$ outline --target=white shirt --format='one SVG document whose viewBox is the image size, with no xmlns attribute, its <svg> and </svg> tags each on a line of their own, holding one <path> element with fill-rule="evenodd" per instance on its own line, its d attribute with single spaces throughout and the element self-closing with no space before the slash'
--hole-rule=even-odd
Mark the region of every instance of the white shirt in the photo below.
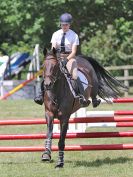
<svg viewBox="0 0 133 177">
<path fill-rule="evenodd" d="M 65 38 L 65 51 L 67 52 L 71 52 L 72 50 L 72 46 L 75 45 L 79 45 L 79 39 L 78 35 L 72 30 L 70 29 L 66 32 L 65 33 L 66 33 Z M 62 29 L 59 30 L 53 33 L 51 41 L 51 43 L 56 44 L 58 50 L 59 49 L 60 51 L 61 47 L 61 40 L 64 32 L 63 31 Z"/>
</svg>

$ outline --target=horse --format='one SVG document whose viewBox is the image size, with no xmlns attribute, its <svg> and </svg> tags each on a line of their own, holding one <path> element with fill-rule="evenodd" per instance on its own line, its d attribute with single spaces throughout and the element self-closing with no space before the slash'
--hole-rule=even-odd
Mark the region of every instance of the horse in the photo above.
<svg viewBox="0 0 133 177">
<path fill-rule="evenodd" d="M 78 98 L 74 98 L 67 80 L 62 69 L 60 53 L 54 48 L 49 51 L 46 49 L 43 50 L 44 58 L 44 62 L 43 64 L 44 68 L 43 72 L 44 84 L 44 100 L 45 116 L 47 123 L 47 138 L 45 142 L 45 150 L 42 155 L 42 161 L 46 161 L 51 162 L 51 148 L 52 144 L 53 126 L 53 122 L 55 118 L 58 118 L 60 122 L 60 136 L 58 144 L 58 158 L 57 163 L 55 167 L 60 168 L 64 166 L 64 157 L 65 139 L 68 127 L 69 117 L 70 119 L 71 114 L 78 110 L 81 106 L 79 102 Z M 121 91 L 127 90 L 127 87 L 122 83 L 116 79 L 95 60 L 95 59 L 81 55 L 75 57 L 78 65 L 78 69 L 84 74 L 87 79 L 89 84 L 85 91 L 84 95 L 87 100 L 91 97 L 92 98 L 97 95 L 101 98 L 107 101 L 111 98 L 116 98 L 121 95 Z"/>
</svg>

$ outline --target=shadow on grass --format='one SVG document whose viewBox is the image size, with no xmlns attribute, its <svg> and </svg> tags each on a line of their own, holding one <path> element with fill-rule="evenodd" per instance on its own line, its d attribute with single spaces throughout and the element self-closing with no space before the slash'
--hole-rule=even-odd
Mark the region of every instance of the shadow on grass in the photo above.
<svg viewBox="0 0 133 177">
<path fill-rule="evenodd" d="M 0 162 L 1 165 L 14 165 L 19 164 L 17 165 L 22 164 L 37 164 L 39 162 L 24 162 L 26 161 L 20 162 L 16 162 L 10 161 L 12 162 Z"/>
<path fill-rule="evenodd" d="M 88 160 L 81 161 L 77 161 L 71 162 L 73 161 L 69 162 L 71 161 L 67 161 L 67 163 L 73 163 L 73 166 L 76 167 L 83 167 L 81 166 L 86 167 L 97 167 L 102 166 L 107 164 L 111 165 L 118 164 L 122 164 L 126 163 L 130 161 L 133 162 L 133 159 L 125 157 L 120 157 L 118 158 L 112 159 L 108 158 L 102 159 L 98 159 L 94 161 L 88 161 L 90 160 L 86 161 Z"/>
<path fill-rule="evenodd" d="M 37 164 L 42 163 L 47 164 L 54 163 L 54 160 L 51 160 L 50 162 L 36 161 L 30 162 L 32 161 L 25 161 L 27 162 L 23 161 L 15 162 L 12 161 L 8 162 L 9 161 L 5 162 L 0 162 L 1 166 L 2 164 L 5 165 L 14 165 L 19 164 L 17 165 L 22 164 Z"/>
<path fill-rule="evenodd" d="M 123 164 L 129 162 L 133 162 L 133 159 L 132 158 L 122 157 L 118 157 L 120 158 L 110 159 L 112 158 L 98 159 L 94 161 L 85 160 L 81 161 L 74 161 L 66 160 L 65 163 L 72 164 L 74 164 L 71 166 L 76 167 L 97 167 L 109 164 L 110 165 L 119 164 Z M 51 160 L 51 162 L 34 161 L 33 162 L 29 161 L 31 162 L 28 161 L 24 162 L 26 161 L 14 162 L 13 161 L 7 162 L 9 161 L 5 162 L 0 162 L 0 165 L 16 165 L 17 163 L 17 165 L 21 164 L 19 165 L 24 164 L 36 164 L 40 163 L 49 164 L 56 162 L 53 160 Z"/>
</svg>

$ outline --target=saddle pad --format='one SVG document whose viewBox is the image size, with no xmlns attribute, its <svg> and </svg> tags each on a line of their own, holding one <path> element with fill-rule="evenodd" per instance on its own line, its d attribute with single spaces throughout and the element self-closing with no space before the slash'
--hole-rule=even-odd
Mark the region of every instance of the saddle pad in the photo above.
<svg viewBox="0 0 133 177">
<path fill-rule="evenodd" d="M 84 91 L 88 86 L 88 81 L 84 74 L 80 71 L 78 69 L 78 77 L 80 78 L 80 82 L 81 81 L 84 88 Z"/>
<path fill-rule="evenodd" d="M 84 88 L 84 91 L 89 85 L 88 81 L 84 74 L 80 71 L 78 69 L 78 77 L 80 78 L 80 82 L 81 81 Z M 70 80 L 71 80 L 68 76 L 67 78 L 67 74 L 64 74 L 69 85 L 71 91 L 74 97 L 74 98 L 78 98 L 78 96 L 76 96 L 74 89 L 73 90 Z"/>
</svg>

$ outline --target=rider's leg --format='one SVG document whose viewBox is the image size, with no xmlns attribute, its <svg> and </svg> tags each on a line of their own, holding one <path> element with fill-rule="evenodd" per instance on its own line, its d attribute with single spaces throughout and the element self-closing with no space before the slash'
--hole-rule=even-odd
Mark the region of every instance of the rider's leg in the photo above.
<svg viewBox="0 0 133 177">
<path fill-rule="evenodd" d="M 44 81 L 42 81 L 41 84 L 41 89 L 38 94 L 34 99 L 34 100 L 37 104 L 42 105 L 44 101 Z"/>
<path fill-rule="evenodd" d="M 79 78 L 78 77 L 78 72 L 76 59 L 72 58 L 74 59 L 70 59 L 67 64 L 66 66 L 68 70 L 68 72 L 72 75 L 72 79 L 71 82 L 72 86 L 75 91 L 75 92 L 79 98 L 81 106 L 82 106 L 84 107 L 89 105 L 90 103 L 90 101 L 85 99 L 84 94 L 84 89 L 82 84 Z"/>
<path fill-rule="evenodd" d="M 84 94 L 84 89 L 82 84 L 79 78 L 75 79 L 77 80 L 72 79 L 71 82 L 72 86 L 75 91 L 76 95 L 79 96 L 79 100 L 82 107 L 85 107 L 89 105 L 90 103 L 90 101 L 85 99 Z"/>
</svg>

